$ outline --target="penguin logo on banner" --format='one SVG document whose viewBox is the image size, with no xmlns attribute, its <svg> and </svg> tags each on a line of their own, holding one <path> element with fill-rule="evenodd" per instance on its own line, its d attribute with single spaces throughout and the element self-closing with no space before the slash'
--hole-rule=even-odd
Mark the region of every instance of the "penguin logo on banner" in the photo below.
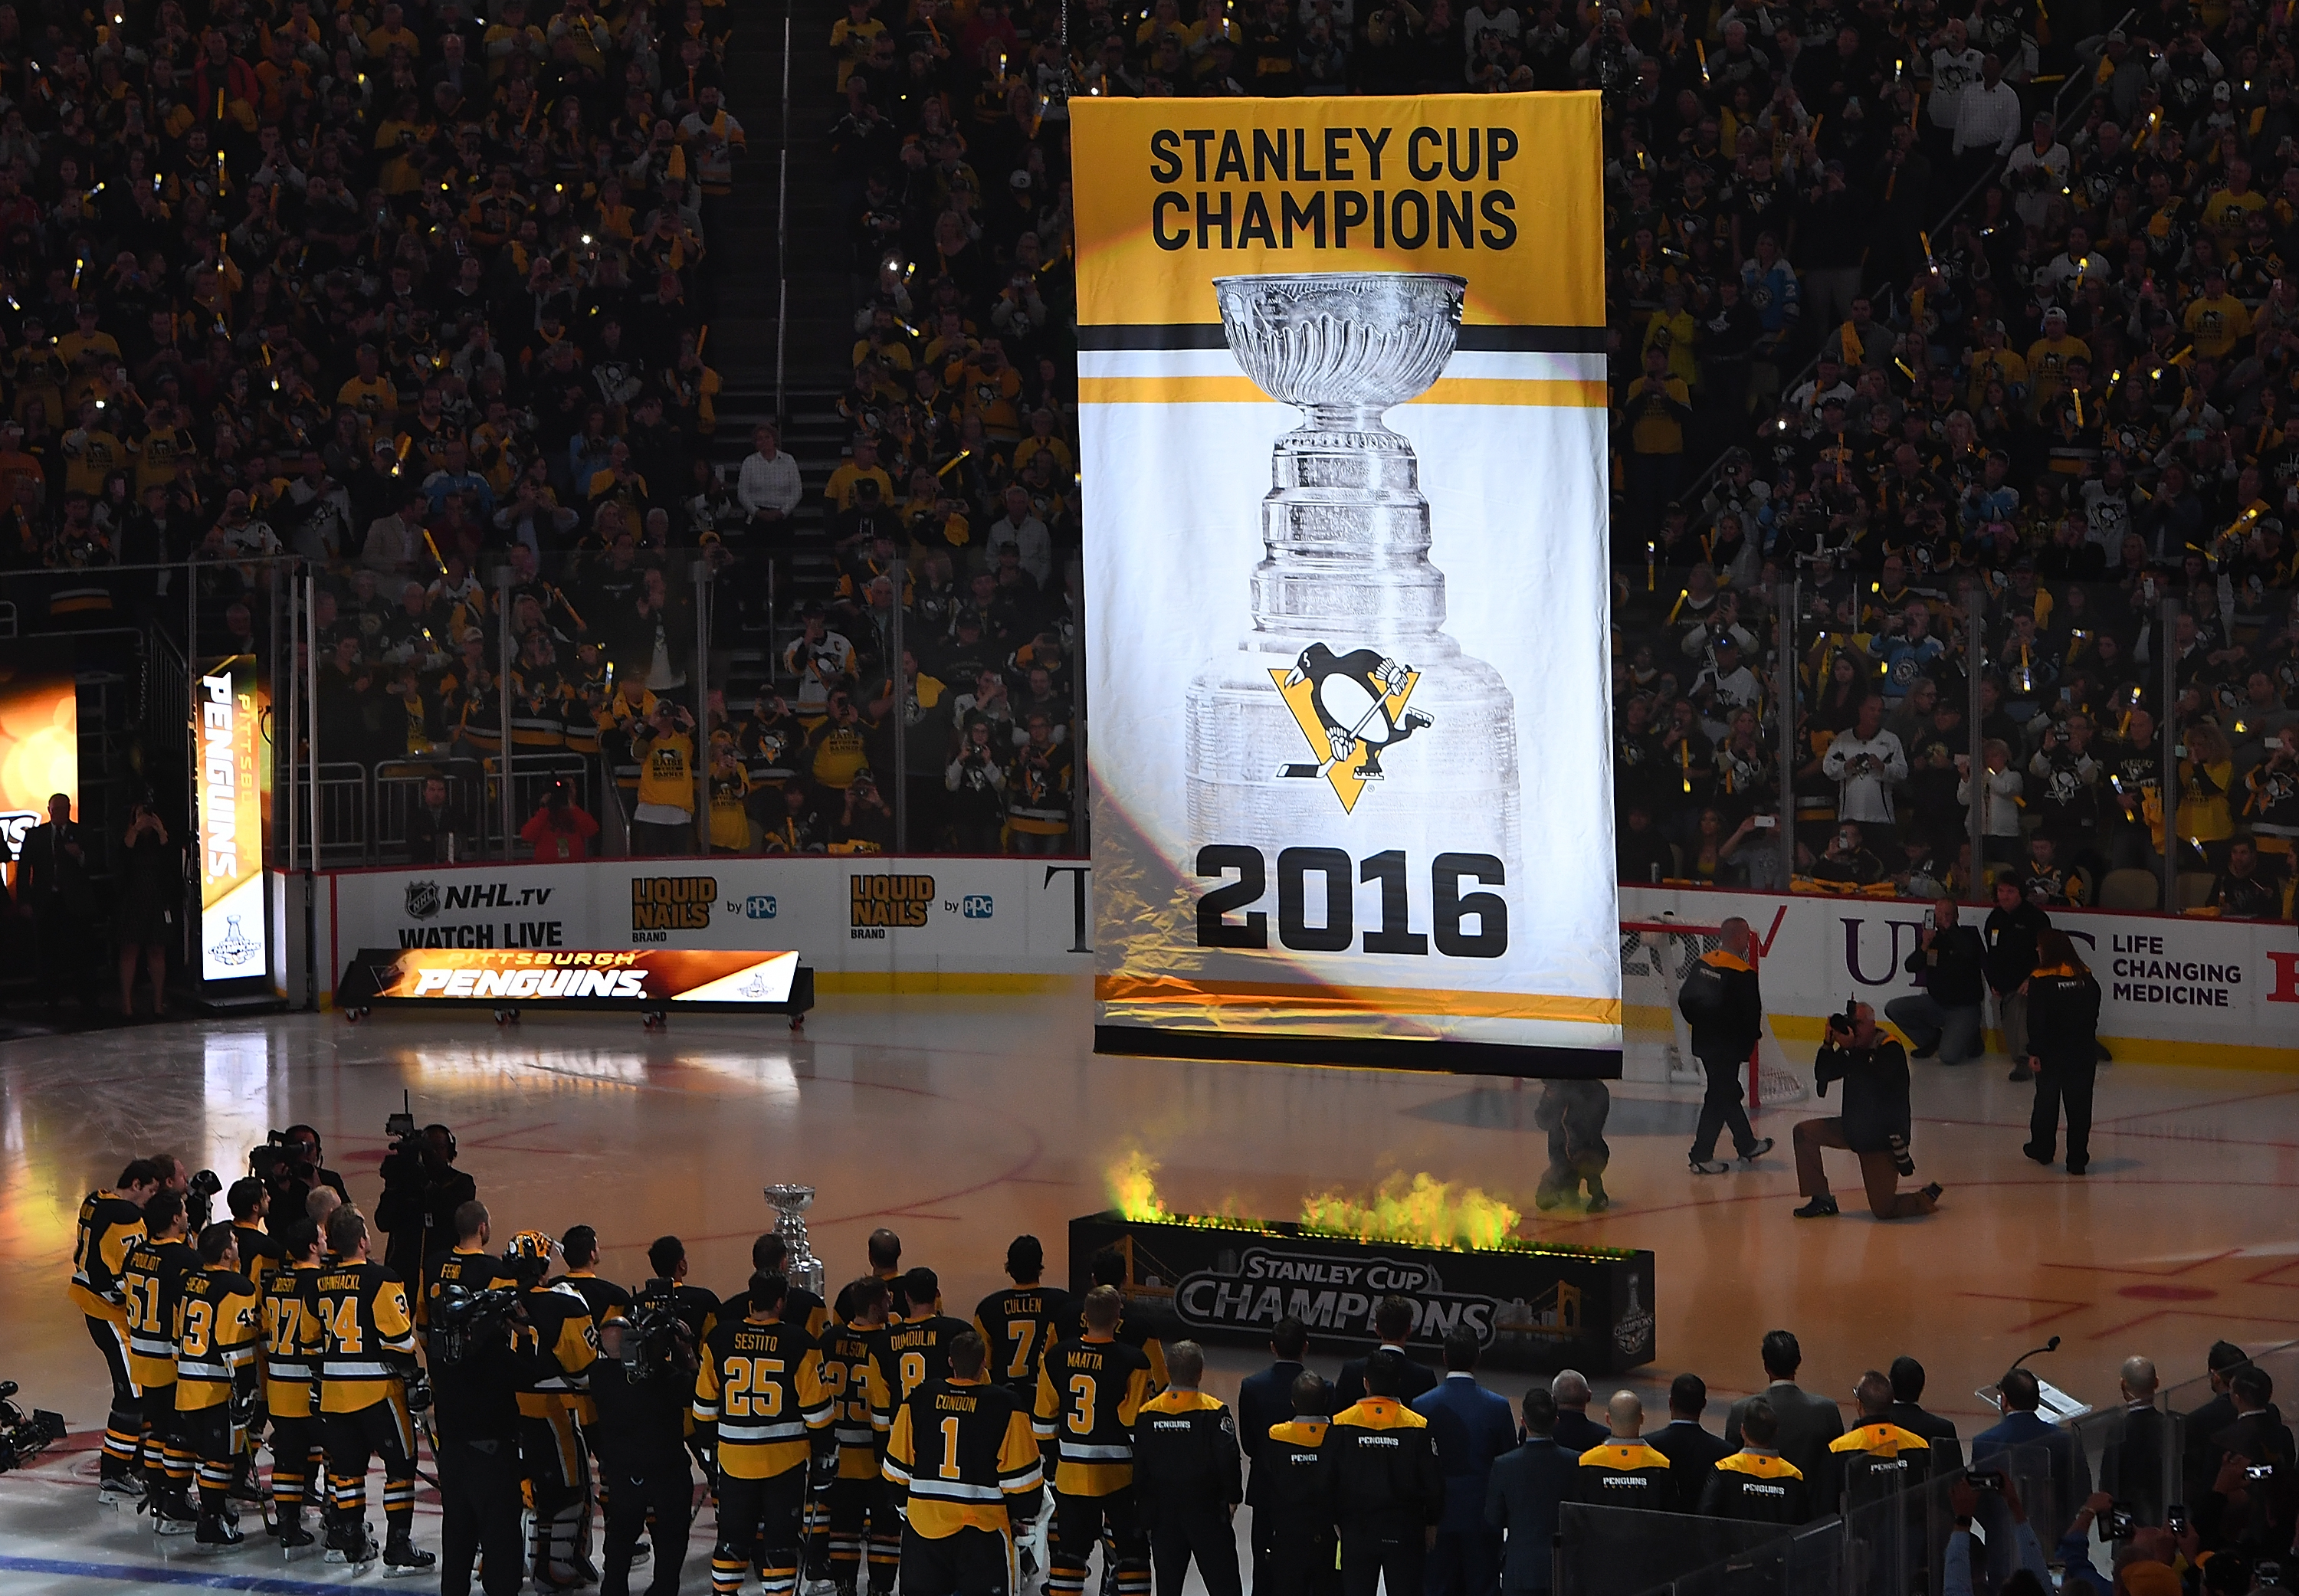
<svg viewBox="0 0 2299 1596">
<path fill-rule="evenodd" d="M 1368 648 L 1337 656 L 1322 641 L 1303 649 L 1291 671 L 1271 670 L 1269 674 L 1317 758 L 1309 762 L 1287 764 L 1276 773 L 1281 779 L 1325 780 L 1347 813 L 1351 813 L 1367 783 L 1382 780 L 1382 755 L 1433 723 L 1430 715 L 1407 707 L 1420 676 L 1413 668 Z"/>
</svg>

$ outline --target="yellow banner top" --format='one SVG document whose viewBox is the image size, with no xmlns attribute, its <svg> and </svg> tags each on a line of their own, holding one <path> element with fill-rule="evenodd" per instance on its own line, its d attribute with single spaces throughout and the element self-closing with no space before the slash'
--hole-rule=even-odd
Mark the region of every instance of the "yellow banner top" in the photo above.
<svg viewBox="0 0 2299 1596">
<path fill-rule="evenodd" d="M 1598 327 L 1604 324 L 1600 102 L 1595 91 L 1521 95 L 1189 100 L 1081 97 L 1071 101 L 1080 322 L 1088 326 L 1218 323 L 1214 277 L 1258 272 L 1377 270 L 1452 273 L 1468 280 L 1464 320 L 1468 326 Z"/>
</svg>

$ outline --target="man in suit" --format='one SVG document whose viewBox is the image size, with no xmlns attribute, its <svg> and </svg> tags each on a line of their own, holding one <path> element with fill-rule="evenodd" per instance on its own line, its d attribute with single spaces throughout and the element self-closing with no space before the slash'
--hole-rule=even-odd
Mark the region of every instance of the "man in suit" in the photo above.
<svg viewBox="0 0 2299 1596">
<path fill-rule="evenodd" d="M 1521 1409 L 1526 1437 L 1523 1444 L 1493 1462 L 1483 1499 L 1486 1526 L 1505 1536 L 1501 1587 L 1506 1596 L 1549 1592 L 1553 1584 L 1553 1549 L 1559 1504 L 1570 1495 L 1577 1477 L 1578 1454 L 1552 1438 L 1558 1409 L 1550 1394 L 1536 1386 L 1525 1393 Z"/>
<path fill-rule="evenodd" d="M 1610 1431 L 1589 1419 L 1585 1410 L 1593 1393 L 1585 1376 L 1574 1369 L 1565 1369 L 1554 1377 L 1548 1392 L 1556 1410 L 1552 1437 L 1575 1459 L 1590 1448 L 1605 1444 Z"/>
<path fill-rule="evenodd" d="M 1489 1596 L 1497 1588 L 1502 1554 L 1501 1536 L 1488 1527 L 1483 1511 L 1491 1465 L 1516 1446 L 1515 1420 L 1505 1398 L 1479 1385 L 1474 1374 L 1478 1347 L 1473 1333 L 1457 1330 L 1444 1341 L 1445 1378 L 1408 1404 L 1427 1420 L 1444 1474 L 1445 1503 L 1436 1541 L 1427 1561 L 1424 1589 L 1428 1596 Z"/>
<path fill-rule="evenodd" d="M 1689 1513 L 1697 1511 L 1710 1475 L 1716 1462 L 1733 1451 L 1705 1428 L 1701 1421 L 1706 1401 L 1706 1385 L 1698 1375 L 1685 1371 L 1673 1379 L 1669 1394 L 1670 1423 L 1646 1439 L 1648 1445 L 1669 1459 L 1677 1501 L 1676 1510 Z"/>
<path fill-rule="evenodd" d="M 1777 1451 L 1810 1482 L 1825 1478 L 1829 1462 L 1828 1444 L 1844 1432 L 1841 1411 L 1833 1400 L 1805 1391 L 1795 1380 L 1801 1363 L 1800 1343 L 1792 1332 L 1773 1329 L 1764 1336 L 1759 1352 L 1770 1383 L 1763 1393 L 1773 1407 L 1778 1424 Z M 1733 1405 L 1724 1427 L 1723 1440 L 1736 1451 L 1743 1444 L 1741 1420 L 1748 1398 Z"/>
<path fill-rule="evenodd" d="M 1407 1403 L 1439 1383 L 1436 1371 L 1412 1360 L 1403 1344 L 1413 1329 L 1415 1315 L 1412 1302 L 1395 1294 L 1384 1298 L 1374 1307 L 1374 1322 L 1381 1350 L 1394 1351 L 1404 1367 L 1397 1398 Z M 1365 1371 L 1368 1359 L 1364 1357 L 1345 1360 L 1335 1387 L 1336 1411 L 1344 1411 L 1365 1396 Z"/>
<path fill-rule="evenodd" d="M 1294 1383 L 1304 1371 L 1303 1360 L 1308 1340 L 1306 1325 L 1297 1317 L 1288 1315 L 1274 1326 L 1270 1344 L 1274 1360 L 1270 1367 L 1241 1380 L 1236 1412 L 1241 1443 L 1249 1466 L 1258 1469 L 1258 1450 L 1268 1439 L 1271 1427 L 1297 1417 L 1292 1394 Z M 1254 1589 L 1265 1589 L 1268 1548 L 1263 1515 L 1257 1510 L 1251 1526 Z"/>
<path fill-rule="evenodd" d="M 53 1009 L 67 988 L 76 993 L 82 1009 L 94 1008 L 94 964 L 84 944 L 92 906 L 86 840 L 79 827 L 71 821 L 71 798 L 59 791 L 49 799 L 48 822 L 25 831 L 18 856 L 18 908 L 35 921 L 37 963 L 46 1001 Z"/>
<path fill-rule="evenodd" d="M 2112 1421 L 2103 1451 L 2098 1487 L 2131 1511 L 2135 1526 L 2163 1524 L 2170 1493 L 2177 1488 L 2179 1460 L 2171 1455 L 2172 1439 L 2169 1418 L 2156 1405 L 2160 1380 L 2154 1364 L 2143 1355 L 2126 1359 L 2119 1379 L 2124 1410 Z"/>
<path fill-rule="evenodd" d="M 1932 1452 L 1935 1476 L 1962 1467 L 1963 1453 L 1957 1429 L 1953 1421 L 1926 1410 L 1920 1403 L 1928 1378 L 1924 1367 L 1914 1358 L 1904 1355 L 1895 1359 L 1888 1372 L 1894 1399 L 1886 1415 L 1891 1423 L 1925 1439 Z"/>
<path fill-rule="evenodd" d="M 1974 1468 L 1987 1468 L 1988 1460 L 2019 1447 L 2038 1447 L 2047 1454 L 2053 1500 L 2029 1505 L 2041 1543 L 2055 1547 L 2077 1509 L 2091 1493 L 2089 1470 L 2084 1450 L 2071 1433 L 2039 1418 L 2040 1389 L 2036 1375 L 2024 1369 L 2013 1369 L 1998 1382 L 2004 1418 L 1975 1437 L 1972 1451 Z"/>
<path fill-rule="evenodd" d="M 2211 1489 L 2220 1466 L 2221 1457 L 2210 1447 L 2210 1438 L 2233 1423 L 2237 1416 L 2229 1385 L 2233 1373 L 2250 1363 L 2249 1357 L 2238 1345 L 2224 1341 L 2215 1342 L 2207 1352 L 2207 1383 L 2213 1394 L 2204 1405 L 2185 1416 L 2186 1457 L 2184 1501 L 2189 1504 L 2200 1503 Z"/>
<path fill-rule="evenodd" d="M 1295 1417 L 1291 1393 L 1295 1380 L 1302 1371 L 1308 1337 L 1306 1327 L 1300 1319 L 1287 1315 L 1274 1325 L 1270 1344 L 1274 1361 L 1267 1368 L 1241 1380 L 1236 1413 L 1241 1446 L 1249 1461 L 1272 1426 Z"/>
</svg>

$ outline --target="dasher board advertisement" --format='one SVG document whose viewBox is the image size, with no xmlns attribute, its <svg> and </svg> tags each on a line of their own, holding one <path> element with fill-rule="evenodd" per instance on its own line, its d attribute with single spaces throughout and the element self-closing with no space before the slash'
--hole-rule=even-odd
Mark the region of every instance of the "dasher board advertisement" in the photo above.
<svg viewBox="0 0 2299 1596">
<path fill-rule="evenodd" d="M 1619 1073 L 1621 1024 L 1609 736 L 1606 417 L 1598 96 L 1566 94 L 1252 101 L 1075 100 L 1081 414 L 1096 914 L 1098 1051 L 1604 1079 Z"/>
<path fill-rule="evenodd" d="M 789 1003 L 800 968 L 796 951 L 439 949 L 361 950 L 352 975 L 373 984 L 361 1002 L 532 1004 L 547 1005 L 637 1007 L 654 1004 L 769 1008 Z"/>
<path fill-rule="evenodd" d="M 268 807 L 268 766 L 260 751 L 265 705 L 253 656 L 242 655 L 221 662 L 195 682 L 194 726 L 197 763 L 199 878 L 201 889 L 200 975 L 207 982 L 269 977 L 270 963 L 270 922 L 266 900 L 265 833 Z"/>
</svg>

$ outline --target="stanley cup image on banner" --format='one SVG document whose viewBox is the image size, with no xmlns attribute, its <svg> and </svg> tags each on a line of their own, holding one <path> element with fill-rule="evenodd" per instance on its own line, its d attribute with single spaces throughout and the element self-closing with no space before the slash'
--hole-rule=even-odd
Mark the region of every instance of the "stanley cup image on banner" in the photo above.
<svg viewBox="0 0 2299 1596">
<path fill-rule="evenodd" d="M 1271 101 L 1075 101 L 1082 455 L 1097 937 L 1097 1048 L 1112 1052 L 1589 1077 L 1619 1073 L 1620 995 L 1610 771 L 1605 376 L 1598 99 L 1570 94 Z"/>
</svg>

